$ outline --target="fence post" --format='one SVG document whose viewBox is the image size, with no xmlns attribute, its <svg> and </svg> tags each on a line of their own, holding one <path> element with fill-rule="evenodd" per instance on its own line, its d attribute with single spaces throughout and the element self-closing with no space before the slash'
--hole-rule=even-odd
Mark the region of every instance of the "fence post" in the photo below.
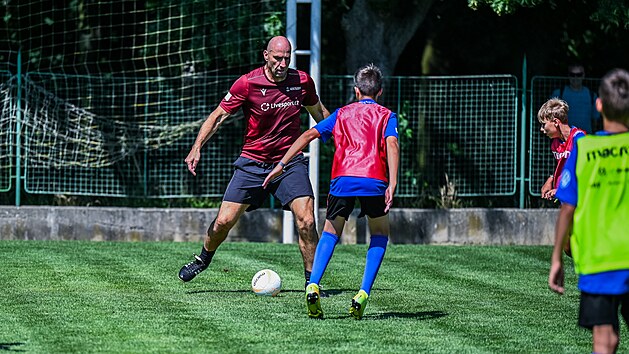
<svg viewBox="0 0 629 354">
<path fill-rule="evenodd" d="M 523 62 L 522 67 L 522 95 L 521 99 L 522 103 L 521 108 L 521 133 L 520 140 L 521 138 L 520 151 L 520 193 L 519 208 L 522 209 L 524 208 L 525 200 L 525 175 L 526 167 L 525 169 L 526 146 L 526 130 L 528 118 L 527 117 L 526 103 L 527 85 L 527 65 L 526 54 L 524 54 Z"/>
<path fill-rule="evenodd" d="M 21 204 L 21 140 L 22 102 L 22 75 L 21 60 L 22 62 L 21 45 L 18 49 L 17 62 L 17 101 L 16 124 L 16 169 L 15 179 L 16 183 L 15 205 L 19 207 Z"/>
</svg>

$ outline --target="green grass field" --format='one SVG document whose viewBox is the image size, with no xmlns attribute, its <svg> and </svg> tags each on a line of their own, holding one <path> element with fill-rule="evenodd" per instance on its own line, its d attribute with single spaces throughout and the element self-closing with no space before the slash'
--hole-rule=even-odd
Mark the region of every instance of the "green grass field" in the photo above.
<svg viewBox="0 0 629 354">
<path fill-rule="evenodd" d="M 282 353 L 344 352 L 351 353 L 590 353 L 591 333 L 576 327 L 578 293 L 571 263 L 567 265 L 567 294 L 559 297 L 546 288 L 551 247 L 511 247 L 392 245 L 388 249 L 363 320 L 358 322 L 347 314 L 351 299 L 360 286 L 366 245 L 339 245 L 321 284 L 330 296 L 322 299 L 325 320 L 312 320 L 307 317 L 304 302 L 302 260 L 296 245 L 248 243 L 225 243 L 219 250 L 210 268 L 186 285 L 177 278 L 178 269 L 200 248 L 200 243 L 125 243 L 62 241 L 0 241 L 0 350 L 35 353 L 143 352 Z M 251 277 L 262 268 L 275 269 L 283 279 L 283 291 L 275 298 L 255 296 L 250 290 Z M 620 351 L 629 349 L 627 327 L 622 327 Z"/>
</svg>

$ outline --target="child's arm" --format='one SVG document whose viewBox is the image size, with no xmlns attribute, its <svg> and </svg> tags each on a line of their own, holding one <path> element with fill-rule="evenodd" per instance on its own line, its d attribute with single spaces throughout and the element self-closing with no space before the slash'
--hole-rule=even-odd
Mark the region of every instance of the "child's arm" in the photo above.
<svg viewBox="0 0 629 354">
<path fill-rule="evenodd" d="M 541 190 L 541 197 L 545 199 L 551 199 L 555 196 L 550 194 L 553 189 L 554 183 L 554 176 L 551 175 L 546 181 L 542 187 Z"/>
<path fill-rule="evenodd" d="M 387 152 L 387 160 L 389 176 L 389 184 L 385 193 L 385 204 L 386 202 L 385 213 L 389 210 L 391 206 L 393 201 L 393 197 L 397 186 L 398 179 L 399 157 L 399 147 L 398 140 L 395 136 L 390 136 L 386 138 Z"/>
<path fill-rule="evenodd" d="M 269 174 L 265 179 L 263 183 L 263 187 L 266 188 L 270 181 L 281 174 L 283 171 L 284 167 L 288 164 L 291 159 L 304 149 L 309 143 L 315 139 L 320 137 L 320 133 L 314 128 L 310 128 L 310 129 L 303 133 L 293 144 L 275 167 Z"/>
<path fill-rule="evenodd" d="M 564 294 L 564 275 L 562 254 L 563 256 L 564 240 L 572 228 L 575 207 L 566 203 L 562 203 L 557 220 L 555 230 L 555 239 L 551 262 L 551 266 L 549 274 L 548 283 L 551 290 L 560 294 Z"/>
</svg>

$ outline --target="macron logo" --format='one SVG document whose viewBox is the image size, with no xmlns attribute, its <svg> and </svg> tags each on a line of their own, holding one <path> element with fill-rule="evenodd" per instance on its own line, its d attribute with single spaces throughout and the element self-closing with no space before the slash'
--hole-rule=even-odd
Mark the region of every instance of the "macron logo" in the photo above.
<svg viewBox="0 0 629 354">
<path fill-rule="evenodd" d="M 267 89 L 265 88 L 264 88 L 260 89 L 260 90 L 263 96 L 265 96 L 267 91 Z"/>
</svg>

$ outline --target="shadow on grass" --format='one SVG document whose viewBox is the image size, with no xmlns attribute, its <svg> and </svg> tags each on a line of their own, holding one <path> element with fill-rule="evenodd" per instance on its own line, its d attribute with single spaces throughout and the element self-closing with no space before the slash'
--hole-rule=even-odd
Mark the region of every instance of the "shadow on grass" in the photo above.
<svg viewBox="0 0 629 354">
<path fill-rule="evenodd" d="M 352 293 L 356 292 L 356 290 L 354 289 L 328 289 L 322 288 L 321 291 L 321 297 L 327 297 L 335 295 L 339 295 L 347 292 Z M 298 293 L 303 294 L 305 290 L 298 289 L 300 290 L 283 290 L 280 292 L 293 293 Z"/>
<path fill-rule="evenodd" d="M 421 312 L 410 313 L 398 312 L 387 312 L 378 314 L 370 315 L 365 315 L 364 318 L 371 319 L 381 319 L 404 318 L 408 318 L 420 320 L 427 320 L 439 318 L 444 317 L 448 315 L 448 313 L 441 311 L 423 311 Z"/>
<path fill-rule="evenodd" d="M 252 291 L 250 290 L 234 290 L 218 289 L 214 289 L 212 290 L 195 290 L 186 292 L 187 294 L 191 294 L 210 293 L 249 293 Z"/>
<path fill-rule="evenodd" d="M 216 289 L 208 290 L 194 290 L 186 292 L 188 294 L 211 293 L 249 293 L 253 292 L 250 289 L 246 290 L 234 290 Z M 324 289 L 325 295 L 321 297 L 326 297 L 330 295 L 337 295 L 350 290 L 346 289 L 328 290 Z M 299 290 L 288 289 L 284 290 L 281 290 L 280 294 L 285 293 L 296 293 L 303 294 L 305 290 Z"/>
<path fill-rule="evenodd" d="M 194 290 L 186 292 L 188 294 L 211 293 L 250 293 L 252 290 L 248 290 L 216 289 L 211 290 L 207 289 L 205 290 Z M 321 289 L 324 294 L 321 296 L 324 297 L 339 295 L 348 292 L 353 294 L 357 291 L 354 289 L 325 289 Z M 304 290 L 300 289 L 287 289 L 280 292 L 281 293 L 304 293 Z M 382 291 L 387 291 L 391 289 L 376 289 Z"/>
<path fill-rule="evenodd" d="M 429 320 L 443 317 L 448 316 L 448 313 L 441 311 L 423 311 L 421 312 L 410 313 L 398 312 L 388 312 L 369 315 L 369 314 L 363 316 L 363 320 L 372 320 L 395 319 L 397 318 L 402 319 Z M 325 316 L 325 319 L 347 319 L 352 317 L 347 315 L 341 316 Z"/>
<path fill-rule="evenodd" d="M 252 293 L 252 290 L 248 289 L 244 290 L 242 289 L 238 290 L 226 289 L 207 289 L 205 290 L 195 290 L 187 291 L 186 294 L 191 294 L 212 293 Z M 304 293 L 304 290 L 281 290 L 280 294 L 285 293 Z"/>
<path fill-rule="evenodd" d="M 26 343 L 22 342 L 14 342 L 12 343 L 0 343 L 0 351 L 6 351 L 23 352 L 27 350 L 16 348 L 13 347 L 17 347 L 22 346 Z"/>
</svg>

